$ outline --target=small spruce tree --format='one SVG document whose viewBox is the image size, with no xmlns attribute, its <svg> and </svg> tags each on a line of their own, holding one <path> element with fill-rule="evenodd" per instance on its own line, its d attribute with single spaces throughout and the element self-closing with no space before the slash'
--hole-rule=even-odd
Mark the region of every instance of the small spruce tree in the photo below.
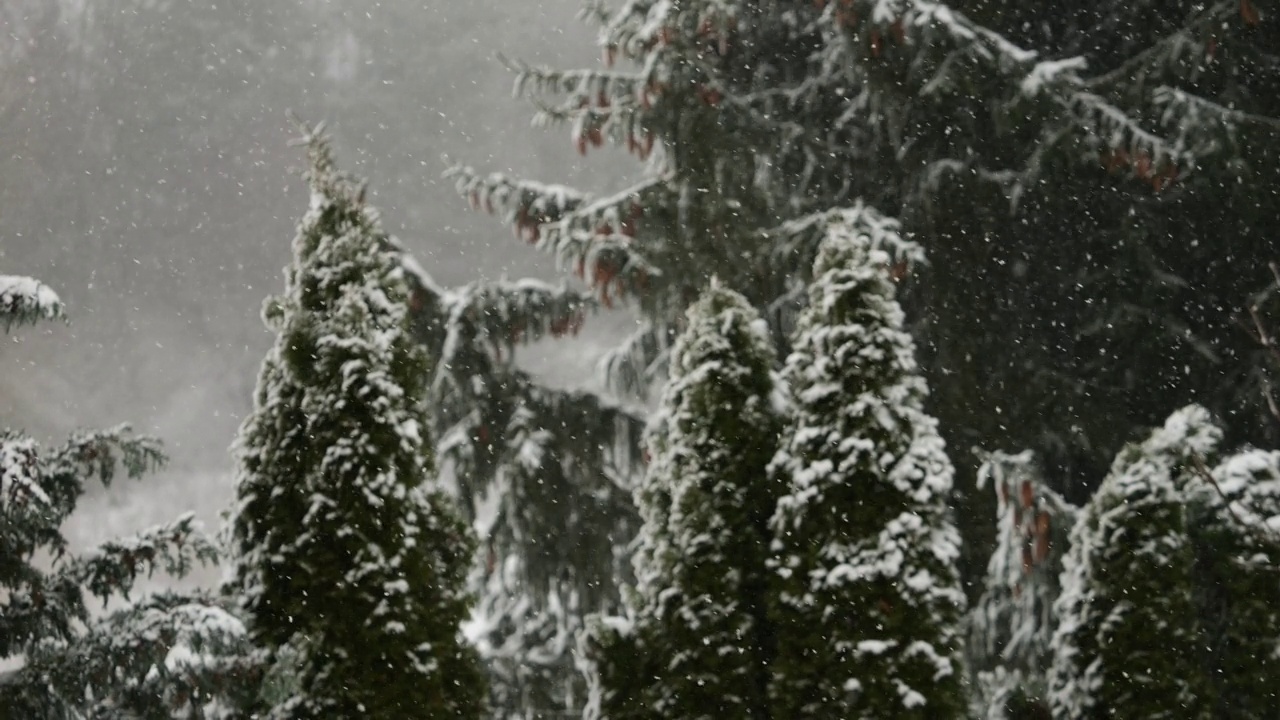
<svg viewBox="0 0 1280 720">
<path fill-rule="evenodd" d="M 913 343 L 903 329 L 903 314 L 896 301 L 889 271 L 896 255 L 911 260 L 920 250 L 894 236 L 894 243 L 878 244 L 846 223 L 833 222 L 818 252 L 807 308 L 801 313 L 785 371 L 794 399 L 794 415 L 774 467 L 790 485 L 772 522 L 776 540 L 778 656 L 773 667 L 774 718 L 955 718 L 963 715 L 960 619 L 964 604 L 956 567 L 960 540 L 948 510 L 953 471 L 934 420 L 922 410 L 927 389 L 916 368 Z"/>
<path fill-rule="evenodd" d="M 636 494 L 643 522 L 634 563 L 638 583 L 630 598 L 631 619 L 596 620 L 586 646 L 595 660 L 595 691 L 588 714 L 597 718 L 769 718 L 767 703 L 768 671 L 775 640 L 767 614 L 766 556 L 769 544 L 768 522 L 777 501 L 778 485 L 766 474 L 781 428 L 771 371 L 775 358 L 765 323 L 741 295 L 713 284 L 687 314 L 687 326 L 674 342 L 669 379 L 646 442 L 653 459 Z"/>
<path fill-rule="evenodd" d="M 0 429 L 0 660 L 15 667 L 0 673 L 0 717 L 56 720 L 111 717 L 222 718 L 238 704 L 242 687 L 252 685 L 253 657 L 246 653 L 244 625 L 204 593 L 163 592 L 129 602 L 103 615 L 91 615 L 88 599 L 127 601 L 139 578 L 161 570 L 180 577 L 198 563 L 212 563 L 218 555 L 190 514 L 127 539 L 110 541 L 89 552 L 73 557 L 61 531 L 92 479 L 109 485 L 121 468 L 133 479 L 162 464 L 165 458 L 155 438 L 133 435 L 125 425 L 110 430 L 78 434 L 61 446 L 45 450 L 33 439 L 13 429 Z M 65 317 L 62 303 L 50 288 L 30 278 L 0 275 L 0 323 L 3 327 Z"/>
<path fill-rule="evenodd" d="M 286 272 L 286 293 L 269 301 L 263 316 L 280 335 L 263 363 L 253 414 L 246 420 L 238 442 L 238 501 L 231 527 L 235 556 L 230 589 L 238 593 L 254 639 L 272 653 L 289 647 L 292 692 L 272 709 L 274 717 L 313 718 L 479 717 L 485 694 L 477 660 L 459 634 L 470 600 L 463 589 L 474 544 L 448 498 L 429 484 L 433 466 L 422 399 L 429 366 L 424 351 L 407 333 L 408 287 L 399 249 L 382 231 L 375 211 L 363 203 L 364 190 L 335 170 L 327 141 L 315 131 L 308 131 L 311 202 L 293 243 L 294 261 Z"/>
</svg>

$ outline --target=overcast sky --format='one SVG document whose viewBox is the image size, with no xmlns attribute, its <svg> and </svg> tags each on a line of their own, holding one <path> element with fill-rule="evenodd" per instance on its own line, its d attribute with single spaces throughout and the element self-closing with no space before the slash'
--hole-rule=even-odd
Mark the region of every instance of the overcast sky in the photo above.
<svg viewBox="0 0 1280 720">
<path fill-rule="evenodd" d="M 550 261 L 523 247 L 493 219 L 472 214 L 441 177 L 443 153 L 474 166 L 604 191 L 616 186 L 627 167 L 625 156 L 604 151 L 581 166 L 564 129 L 531 130 L 529 105 L 511 98 L 511 75 L 494 59 L 497 51 L 536 63 L 579 65 L 597 62 L 593 31 L 574 19 L 581 1 L 233 0 L 212 7 L 178 0 L 6 1 L 0 21 L 0 273 L 36 275 L 62 294 L 73 322 L 11 332 L 0 352 L 0 421 L 53 442 L 74 430 L 127 422 L 166 441 L 172 467 L 153 478 L 89 497 L 70 532 L 80 545 L 138 529 L 192 509 L 212 525 L 232 495 L 228 447 L 250 402 L 257 367 L 271 339 L 257 316 L 264 296 L 280 289 L 295 222 L 305 208 L 301 149 L 291 147 L 286 108 L 329 124 L 340 164 L 371 180 L 371 196 L 389 227 L 439 281 L 453 286 L 481 276 L 556 276 Z M 538 348 L 525 360 L 558 384 L 583 376 L 593 353 Z M 606 336 L 616 336 L 626 317 L 603 323 Z M 589 351 L 603 341 L 585 339 Z"/>
</svg>

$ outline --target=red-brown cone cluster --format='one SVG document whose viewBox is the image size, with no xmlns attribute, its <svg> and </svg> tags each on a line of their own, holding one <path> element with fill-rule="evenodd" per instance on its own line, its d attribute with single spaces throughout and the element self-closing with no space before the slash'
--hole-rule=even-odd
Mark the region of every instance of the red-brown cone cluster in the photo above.
<svg viewBox="0 0 1280 720">
<path fill-rule="evenodd" d="M 513 232 L 517 238 L 531 244 L 536 244 L 541 238 L 540 225 L 550 221 L 549 217 L 533 214 L 527 206 L 522 206 L 516 210 L 513 226 Z"/>
<path fill-rule="evenodd" d="M 1122 148 L 1114 148 L 1101 153 L 1100 159 L 1103 167 L 1112 173 L 1131 171 L 1134 177 L 1151 185 L 1154 191 L 1160 192 L 1178 178 L 1179 172 L 1175 164 L 1166 160 L 1154 162 L 1148 152 L 1140 151 L 1134 155 Z"/>
<path fill-rule="evenodd" d="M 1022 566 L 1024 574 L 1028 574 L 1048 557 L 1051 545 L 1052 517 L 1048 511 L 1040 507 L 1033 484 L 1029 481 L 1023 481 L 1015 488 L 1002 484 L 998 488 L 1001 505 L 1010 501 L 1010 496 L 1016 491 L 1017 495 L 1014 507 L 1014 524 L 1022 536 Z M 1015 588 L 1015 595 L 1020 591 L 1020 586 Z"/>
<path fill-rule="evenodd" d="M 551 322 L 549 326 L 549 332 L 553 337 L 558 338 L 568 335 L 576 336 L 579 332 L 585 320 L 585 315 L 580 311 L 576 311 L 567 315 L 555 318 Z"/>
<path fill-rule="evenodd" d="M 868 49 L 872 58 L 879 58 L 883 51 L 886 37 L 891 38 L 898 46 L 905 46 L 907 42 L 906 24 L 902 17 L 898 17 L 886 26 L 872 28 L 868 34 Z M 854 0 L 836 0 L 833 20 L 837 27 L 851 31 L 856 31 L 859 24 L 859 19 Z M 827 7 L 829 0 L 813 0 L 813 4 L 816 9 L 821 11 Z"/>
<path fill-rule="evenodd" d="M 1256 7 L 1252 4 L 1251 0 L 1240 0 L 1240 15 L 1245 24 L 1251 27 L 1260 24 L 1260 15 Z"/>
</svg>

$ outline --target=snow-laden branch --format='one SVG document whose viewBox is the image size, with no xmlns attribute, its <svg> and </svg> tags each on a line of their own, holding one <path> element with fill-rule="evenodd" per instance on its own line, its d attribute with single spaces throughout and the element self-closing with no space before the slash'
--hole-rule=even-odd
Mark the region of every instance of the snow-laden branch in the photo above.
<svg viewBox="0 0 1280 720">
<path fill-rule="evenodd" d="M 41 320 L 51 320 L 65 317 L 63 304 L 57 294 L 46 285 L 30 277 L 18 276 L 0 275 L 0 323 L 4 324 L 6 331 L 16 324 L 32 324 Z"/>
</svg>

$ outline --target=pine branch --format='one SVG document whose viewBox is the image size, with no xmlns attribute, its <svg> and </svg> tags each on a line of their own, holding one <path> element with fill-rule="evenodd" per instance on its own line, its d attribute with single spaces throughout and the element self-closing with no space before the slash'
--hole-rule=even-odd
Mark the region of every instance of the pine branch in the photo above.
<svg viewBox="0 0 1280 720">
<path fill-rule="evenodd" d="M 164 465 L 167 459 L 161 448 L 161 441 L 151 436 L 130 436 L 130 426 L 123 424 L 112 429 L 78 434 L 62 447 L 54 451 L 49 462 L 49 473 L 70 473 L 82 477 L 95 477 L 107 486 L 113 481 L 117 467 L 122 467 L 130 479 L 135 479 Z"/>
<path fill-rule="evenodd" d="M 605 240 L 626 243 L 635 237 L 646 206 L 655 205 L 662 208 L 664 201 L 670 200 L 672 192 L 669 183 L 674 179 L 670 174 L 649 178 L 610 196 L 590 200 L 556 220 L 548 222 L 549 229 L 561 234 L 578 232 L 592 234 Z M 558 252 L 564 251 L 557 247 Z"/>
<path fill-rule="evenodd" d="M 7 516 L 18 511 L 19 507 L 30 506 L 45 517 L 56 512 L 59 519 L 65 515 L 66 510 L 59 512 L 54 508 L 65 505 L 65 499 L 69 496 L 74 497 L 74 487 L 56 489 L 48 486 L 50 479 L 43 471 L 36 442 L 31 438 L 19 435 L 12 431 L 0 431 L 0 510 Z M 55 503 L 55 498 L 64 501 Z"/>
<path fill-rule="evenodd" d="M 541 225 L 560 219 L 588 201 L 590 197 L 564 186 L 514 180 L 501 173 L 494 173 L 483 177 L 470 167 L 452 164 L 443 175 L 447 178 L 453 178 L 459 194 L 469 199 L 473 209 L 483 209 L 490 213 L 497 213 L 505 223 L 511 224 L 519 237 L 534 244 L 538 241 L 538 229 Z"/>
<path fill-rule="evenodd" d="M 539 386 L 527 373 L 509 368 L 492 379 L 504 389 L 502 395 L 482 404 L 453 400 L 462 412 L 440 434 L 439 452 L 442 460 L 453 466 L 467 505 L 478 503 L 489 491 L 497 491 L 503 499 L 497 526 L 489 530 L 490 541 L 504 553 L 526 546 L 546 561 L 533 564 L 525 581 L 543 589 L 555 574 L 568 567 L 596 576 L 590 568 L 599 558 L 599 537 L 585 544 L 576 539 L 581 532 L 625 532 L 618 522 L 633 515 L 627 478 L 637 472 L 643 460 L 634 453 L 646 419 L 634 410 L 607 401 L 592 392 L 558 390 Z M 548 510 L 548 505 L 568 509 L 569 515 Z M 595 581 L 610 585 L 608 572 Z M 609 519 L 603 523 L 596 513 L 603 513 Z"/>
<path fill-rule="evenodd" d="M 1036 52 L 1020 47 L 994 31 L 972 21 L 962 14 L 956 12 L 946 4 L 929 2 L 922 0 L 913 0 L 905 5 L 910 5 L 914 13 L 908 11 L 903 19 L 904 24 L 920 27 L 931 25 L 941 30 L 957 48 L 964 48 L 973 53 L 976 59 L 994 61 L 1000 69 L 1010 69 L 1024 67 L 1035 59 Z M 884 23 L 892 22 L 890 4 L 882 0 L 870 0 L 867 4 L 874 5 L 872 20 Z"/>
<path fill-rule="evenodd" d="M 523 181 L 513 181 L 498 173 L 482 178 L 469 168 L 454 165 L 445 175 L 456 178 L 459 194 L 470 197 L 473 207 L 497 213 L 510 223 L 518 237 L 552 254 L 561 267 L 572 267 L 575 274 L 594 288 L 602 304 L 610 308 L 617 298 L 641 293 L 662 271 L 638 249 L 636 240 L 637 228 L 650 193 L 663 191 L 664 178 L 653 178 L 609 197 L 595 200 L 564 187 Z"/>
<path fill-rule="evenodd" d="M 1152 91 L 1153 106 L 1162 109 L 1164 123 L 1176 125 L 1183 135 L 1190 134 L 1191 129 L 1204 125 L 1217 125 L 1220 132 L 1230 134 L 1236 126 L 1252 125 L 1280 131 L 1280 119 L 1242 111 L 1167 85 L 1160 85 Z"/>
<path fill-rule="evenodd" d="M 592 104 L 601 96 L 616 100 L 627 96 L 635 97 L 649 80 L 646 73 L 588 70 L 558 70 L 545 66 L 536 67 L 519 60 L 513 60 L 500 55 L 500 59 L 516 76 L 513 94 L 517 97 L 546 94 L 563 94 L 575 101 L 584 100 Z"/>
<path fill-rule="evenodd" d="M 607 351 L 600 359 L 597 366 L 605 386 L 621 396 L 645 400 L 665 370 L 676 331 L 669 325 L 657 325 L 647 322 L 620 345 Z"/>
<path fill-rule="evenodd" d="M 602 26 L 606 24 L 610 18 L 610 12 L 604 0 L 585 0 L 578 14 L 578 19 L 587 23 Z"/>
<path fill-rule="evenodd" d="M 35 571 L 24 574 L 21 584 L 15 583 L 6 585 L 7 594 L 0 606 L 0 657 L 8 658 L 22 652 L 39 640 L 68 641 L 74 637 L 77 624 L 89 619 L 84 605 L 82 588 L 61 578 L 48 578 Z"/>
<path fill-rule="evenodd" d="M 213 544 L 196 530 L 193 515 L 187 514 L 172 523 L 155 528 L 123 541 L 110 541 L 91 553 L 60 564 L 47 576 L 32 569 L 5 582 L 8 592 L 0 611 L 0 657 L 7 657 L 40 638 L 50 638 L 65 642 L 72 642 L 77 624 L 88 623 L 89 617 L 84 602 L 85 590 L 102 601 L 105 607 L 109 599 L 116 596 L 128 597 L 138 577 L 145 573 L 149 578 L 158 568 L 178 578 L 187 574 L 196 563 L 211 564 L 217 560 L 217 551 Z M 65 542 L 51 543 L 56 553 L 65 547 Z"/>
<path fill-rule="evenodd" d="M 92 625 L 86 634 L 68 643 L 47 643 L 33 649 L 24 667 L 11 679 L 21 697 L 24 690 L 36 707 L 47 708 L 50 701 L 60 701 L 73 708 L 89 699 L 88 717 L 119 717 L 123 716 L 203 718 L 201 707 L 215 701 L 241 707 L 256 689 L 255 677 L 261 672 L 261 658 L 249 647 L 244 626 L 217 601 L 205 594 L 188 595 L 164 592 L 116 612 Z"/>
<path fill-rule="evenodd" d="M 1158 63 L 1173 67 L 1189 47 L 1202 48 L 1201 44 L 1191 41 L 1192 37 L 1208 36 L 1216 26 L 1234 19 L 1238 13 L 1241 4 L 1239 0 L 1218 0 L 1199 10 L 1184 23 L 1182 27 L 1159 40 L 1106 73 L 1085 80 L 1083 84 L 1084 89 L 1099 91 L 1106 89 L 1122 89 L 1135 79 L 1143 77 Z"/>
<path fill-rule="evenodd" d="M 539 385 L 526 372 L 506 367 L 500 374 L 488 375 L 503 387 L 503 395 L 473 411 L 463 413 L 453 419 L 453 424 L 441 433 L 440 450 L 442 457 L 470 470 L 477 470 L 477 458 L 493 453 L 492 470 L 511 463 L 531 471 L 541 468 L 550 471 L 552 465 L 572 472 L 576 468 L 588 474 L 610 467 L 623 474 L 637 471 L 642 460 L 630 450 L 638 445 L 646 420 L 641 413 L 586 390 L 560 390 Z M 473 407 L 474 399 L 452 398 L 449 403 L 461 409 Z M 483 482 L 486 476 L 467 473 L 470 482 Z M 461 386 L 450 385 L 453 392 L 465 391 Z"/>
<path fill-rule="evenodd" d="M 146 530 L 129 539 L 108 541 L 87 555 L 76 558 L 59 568 L 55 576 L 57 582 L 66 582 L 83 587 L 106 605 L 110 598 L 118 595 L 127 598 L 138 578 L 144 575 L 149 578 L 159 569 L 176 578 L 181 578 L 190 572 L 196 564 L 205 565 L 216 563 L 219 556 L 217 548 L 199 529 L 193 513 L 188 512 L 173 522 Z"/>
<path fill-rule="evenodd" d="M 1138 121 L 1102 97 L 1091 93 L 1081 92 L 1072 95 L 1061 103 L 1063 110 L 1075 117 L 1080 129 L 1113 147 L 1121 146 L 1134 158 L 1145 157 L 1148 167 L 1157 167 L 1164 163 L 1171 163 L 1181 166 L 1189 166 L 1193 164 L 1197 156 L 1206 155 L 1215 150 L 1214 146 L 1203 141 L 1196 146 L 1186 147 L 1181 139 L 1172 142 L 1143 127 Z"/>
<path fill-rule="evenodd" d="M 505 372 L 503 365 L 512 359 L 516 345 L 546 338 L 578 333 L 588 313 L 599 309 L 592 297 L 582 292 L 533 280 L 505 281 L 495 283 L 477 282 L 449 292 L 424 284 L 414 291 L 415 297 L 427 298 L 416 304 L 414 325 L 418 328 L 418 339 L 426 344 L 437 368 L 432 385 L 438 404 L 448 417 L 448 408 L 464 407 L 491 393 L 495 388 L 473 384 L 475 376 L 488 377 Z"/>
<path fill-rule="evenodd" d="M 1280 343 L 1268 327 L 1262 316 L 1262 303 L 1269 299 L 1273 293 L 1280 291 L 1280 263 L 1273 261 L 1267 264 L 1273 277 L 1273 283 L 1256 295 L 1248 307 L 1249 323 L 1244 322 L 1237 314 L 1234 319 L 1269 358 L 1277 371 L 1280 371 Z M 1271 416 L 1280 423 L 1280 407 L 1273 393 L 1270 382 L 1264 377 L 1262 381 L 1261 392 Z"/>
<path fill-rule="evenodd" d="M 455 292 L 452 300 L 465 316 L 475 338 L 509 350 L 518 344 L 538 341 L 546 337 L 559 337 L 576 332 L 587 314 L 595 312 L 600 306 L 593 295 L 569 288 L 563 283 L 558 286 L 532 279 L 522 279 L 516 281 L 480 282 L 472 283 Z"/>
<path fill-rule="evenodd" d="M 581 470 L 588 473 L 594 468 L 610 468 L 619 473 L 634 473 L 640 469 L 642 459 L 631 451 L 638 446 L 647 421 L 646 415 L 632 408 L 606 399 L 597 393 L 585 390 L 562 390 L 545 387 L 529 382 L 526 387 L 529 406 L 535 409 L 544 427 L 552 428 L 559 438 L 561 446 L 570 449 L 572 454 L 583 460 L 594 454 L 599 459 L 582 462 Z M 582 432 L 589 427 L 591 432 Z"/>
</svg>

